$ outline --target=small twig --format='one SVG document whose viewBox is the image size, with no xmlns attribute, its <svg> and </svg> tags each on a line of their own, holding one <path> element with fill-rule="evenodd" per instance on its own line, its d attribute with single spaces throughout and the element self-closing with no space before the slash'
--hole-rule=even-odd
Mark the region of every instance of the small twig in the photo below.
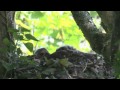
<svg viewBox="0 0 120 90">
<path fill-rule="evenodd" d="M 26 70 L 35 69 L 34 67 L 33 67 L 28 67 L 24 68 L 20 68 L 15 70 L 19 72 L 20 71 Z"/>
<path fill-rule="evenodd" d="M 6 71 L 3 77 L 3 80 L 6 76 L 8 71 Z"/>
<path fill-rule="evenodd" d="M 87 63 L 87 65 L 93 65 L 94 63 L 92 61 L 91 63 Z"/>
<path fill-rule="evenodd" d="M 74 79 L 72 77 L 68 72 L 64 66 L 64 69 L 66 73 L 70 79 Z"/>
<path fill-rule="evenodd" d="M 86 62 L 85 66 L 82 72 L 84 72 L 86 70 L 88 63 L 89 62 Z"/>
</svg>

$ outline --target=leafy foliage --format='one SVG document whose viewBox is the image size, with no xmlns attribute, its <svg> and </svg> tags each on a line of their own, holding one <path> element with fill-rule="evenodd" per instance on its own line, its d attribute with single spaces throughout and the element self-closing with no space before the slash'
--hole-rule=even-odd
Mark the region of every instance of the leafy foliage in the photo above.
<svg viewBox="0 0 120 90">
<path fill-rule="evenodd" d="M 10 77 L 13 78 L 31 78 L 29 79 L 38 78 L 40 79 L 45 78 L 51 78 L 53 79 L 62 77 L 60 76 L 62 75 L 69 76 L 68 73 L 69 72 L 65 69 L 70 67 L 74 64 L 70 63 L 67 58 L 63 59 L 59 59 L 53 60 L 54 59 L 49 60 L 45 59 L 41 60 L 41 63 L 35 62 L 33 59 L 29 58 L 26 56 L 24 55 L 32 54 L 33 56 L 34 51 L 40 47 L 43 47 L 48 49 L 51 53 L 55 51 L 56 49 L 57 48 L 63 45 L 69 44 L 73 46 L 79 50 L 86 52 L 89 52 L 91 49 L 88 42 L 85 39 L 82 33 L 77 26 L 72 17 L 70 12 L 66 11 L 62 12 L 58 12 L 54 11 L 55 12 L 35 11 L 23 11 L 25 12 L 20 11 L 16 13 L 16 20 L 15 20 L 17 25 L 16 29 L 9 28 L 9 32 L 13 33 L 15 40 L 15 46 L 11 46 L 11 50 L 14 49 L 15 49 L 16 53 L 11 55 L 13 55 L 13 56 L 9 55 L 8 59 L 10 63 L 6 62 L 1 62 L 4 67 L 7 71 L 5 76 L 3 77 L 6 77 L 7 73 L 12 73 L 14 70 L 15 74 Z M 9 40 L 5 38 L 3 41 L 5 45 L 10 45 L 10 44 Z M 94 18 L 94 15 L 97 13 L 92 13 Z M 83 46 L 87 45 L 86 46 L 86 47 Z M 18 56 L 15 55 L 17 54 Z"/>
<path fill-rule="evenodd" d="M 67 77 L 67 74 L 64 69 L 65 68 L 67 68 L 71 66 L 72 64 L 69 63 L 67 59 L 61 60 L 60 59 L 54 60 L 53 59 L 49 60 L 45 59 L 41 60 L 42 63 L 35 62 L 35 61 L 24 56 L 19 57 L 21 58 L 17 58 L 19 59 L 11 62 L 13 63 L 8 63 L 4 61 L 2 61 L 2 64 L 7 71 L 6 72 L 6 73 L 3 78 L 9 78 L 5 75 L 10 74 L 12 75 L 8 77 L 12 79 L 52 79 L 59 78 L 63 75 L 66 75 Z M 14 72 L 14 74 L 11 73 Z"/>
<path fill-rule="evenodd" d="M 66 11 L 60 11 L 62 12 L 54 11 L 22 11 L 24 12 L 20 11 L 16 13 L 16 23 L 18 28 L 22 28 L 29 29 L 30 31 L 29 36 L 28 34 L 26 38 L 29 37 L 29 39 L 33 39 L 34 38 L 30 36 L 30 34 L 34 36 L 37 39 L 34 39 L 34 41 L 32 41 L 34 49 L 35 50 L 41 47 L 44 47 L 48 49 L 51 53 L 55 51 L 56 49 L 57 48 L 63 45 L 69 45 L 73 46 L 78 49 L 85 52 L 89 52 L 91 49 L 88 42 L 85 39 L 82 33 L 79 29 L 75 22 L 74 21 L 72 17 L 70 12 Z M 26 50 L 28 52 L 25 52 L 29 54 L 31 53 Z M 85 45 L 83 44 L 86 44 L 86 47 L 84 47 Z M 35 41 L 37 41 L 38 39 L 38 42 Z M 22 46 L 21 48 L 23 48 Z"/>
</svg>

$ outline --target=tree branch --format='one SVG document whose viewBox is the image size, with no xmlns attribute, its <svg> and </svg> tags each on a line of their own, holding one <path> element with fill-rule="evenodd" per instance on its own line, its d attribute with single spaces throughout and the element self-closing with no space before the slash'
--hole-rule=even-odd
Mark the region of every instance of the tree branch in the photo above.
<svg viewBox="0 0 120 90">
<path fill-rule="evenodd" d="M 116 60 L 120 60 L 120 56 L 119 58 L 120 52 L 120 11 L 114 11 L 114 17 L 113 18 L 114 22 L 112 22 L 113 24 L 112 36 L 111 43 L 111 59 L 113 63 L 114 59 L 116 62 Z"/>
<path fill-rule="evenodd" d="M 97 11 L 98 14 L 101 18 L 102 23 L 103 23 L 106 28 L 106 29 L 103 27 L 105 29 L 106 33 L 111 33 L 111 32 L 113 28 L 114 17 L 113 19 L 114 15 L 114 12 L 112 11 Z"/>
<path fill-rule="evenodd" d="M 94 51 L 100 54 L 102 53 L 102 50 L 104 46 L 103 43 L 106 41 L 104 39 L 106 38 L 104 33 L 100 32 L 96 27 L 90 15 L 87 11 L 71 11 L 74 19 L 79 27 L 82 31 L 85 37 L 89 42 L 91 46 Z"/>
</svg>

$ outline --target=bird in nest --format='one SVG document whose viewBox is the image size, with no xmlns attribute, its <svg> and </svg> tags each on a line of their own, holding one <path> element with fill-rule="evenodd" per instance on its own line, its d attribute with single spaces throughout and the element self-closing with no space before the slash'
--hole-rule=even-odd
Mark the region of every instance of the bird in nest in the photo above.
<svg viewBox="0 0 120 90">
<path fill-rule="evenodd" d="M 51 55 L 45 48 L 41 48 L 36 51 L 34 56 L 34 60 L 38 62 L 39 62 L 46 57 L 48 59 L 57 59 L 58 58 L 59 59 L 68 58 L 69 61 L 73 62 L 77 60 L 78 60 L 79 63 L 79 60 L 87 60 L 88 58 L 93 60 L 96 59 L 96 55 L 94 54 L 90 54 L 81 52 L 78 50 L 77 50 L 71 46 L 63 46 L 59 48 L 53 53 Z"/>
</svg>

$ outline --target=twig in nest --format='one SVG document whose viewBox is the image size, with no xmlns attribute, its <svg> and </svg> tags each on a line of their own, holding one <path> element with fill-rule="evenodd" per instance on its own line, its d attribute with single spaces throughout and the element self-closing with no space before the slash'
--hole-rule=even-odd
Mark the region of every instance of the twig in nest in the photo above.
<svg viewBox="0 0 120 90">
<path fill-rule="evenodd" d="M 88 65 L 94 65 L 94 63 L 92 62 L 88 63 L 86 64 Z"/>
<path fill-rule="evenodd" d="M 77 69 L 75 68 L 77 68 L 75 64 L 74 73 L 75 71 L 75 76 L 78 76 L 77 71 Z"/>
<path fill-rule="evenodd" d="M 19 72 L 21 71 L 33 69 L 35 69 L 35 67 L 27 67 L 25 68 L 19 68 L 15 70 Z"/>
<path fill-rule="evenodd" d="M 66 73 L 69 78 L 69 79 L 73 79 L 66 69 L 64 66 L 64 69 Z"/>
<path fill-rule="evenodd" d="M 86 70 L 88 63 L 89 62 L 86 62 L 85 66 L 82 72 L 84 72 Z"/>
</svg>

